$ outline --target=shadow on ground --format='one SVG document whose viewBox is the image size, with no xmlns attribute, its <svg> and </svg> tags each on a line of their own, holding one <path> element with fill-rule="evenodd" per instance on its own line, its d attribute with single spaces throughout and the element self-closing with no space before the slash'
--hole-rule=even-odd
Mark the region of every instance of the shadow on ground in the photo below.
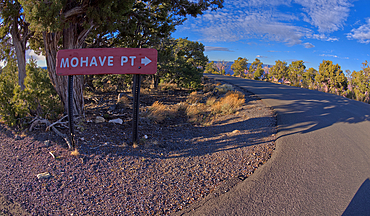
<svg viewBox="0 0 370 216">
<path fill-rule="evenodd" d="M 342 215 L 343 216 L 366 216 L 370 215 L 370 180 L 368 177 L 363 183 L 351 201 Z"/>
</svg>

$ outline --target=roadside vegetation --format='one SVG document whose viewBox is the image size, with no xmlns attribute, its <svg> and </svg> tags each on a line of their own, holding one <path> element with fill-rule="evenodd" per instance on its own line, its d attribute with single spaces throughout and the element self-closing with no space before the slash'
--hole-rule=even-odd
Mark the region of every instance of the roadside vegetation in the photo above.
<svg viewBox="0 0 370 216">
<path fill-rule="evenodd" d="M 331 61 L 325 60 L 319 65 L 319 70 L 312 68 L 306 68 L 303 60 L 292 61 L 289 65 L 284 61 L 277 60 L 272 67 L 262 67 L 263 63 L 258 59 L 257 59 L 248 65 L 247 59 L 239 57 L 231 66 L 233 72 L 233 76 L 249 79 L 260 80 L 282 84 L 330 93 L 342 96 L 367 103 L 370 103 L 370 65 L 366 60 L 362 66 L 362 70 L 358 71 L 348 71 L 343 72 L 340 66 Z M 226 64 L 221 62 L 209 62 L 205 68 L 205 73 L 225 74 Z"/>
</svg>

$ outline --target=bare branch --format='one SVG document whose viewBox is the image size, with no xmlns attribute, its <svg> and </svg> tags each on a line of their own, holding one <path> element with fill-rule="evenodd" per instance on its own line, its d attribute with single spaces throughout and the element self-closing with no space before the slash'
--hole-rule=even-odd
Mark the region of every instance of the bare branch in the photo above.
<svg viewBox="0 0 370 216">
<path fill-rule="evenodd" d="M 72 9 L 65 12 L 64 15 L 65 19 L 68 19 L 74 16 L 82 14 L 85 12 L 82 7 L 76 7 Z"/>
<path fill-rule="evenodd" d="M 33 127 L 37 126 L 36 125 L 41 123 L 46 124 L 46 126 L 51 128 L 55 133 L 63 138 L 66 142 L 69 148 L 70 149 L 74 148 L 73 147 L 69 140 L 68 139 L 67 135 L 62 133 L 55 128 L 54 126 L 50 126 L 51 124 L 48 120 L 44 119 L 38 119 L 34 121 L 30 127 L 29 131 L 32 131 Z"/>
</svg>

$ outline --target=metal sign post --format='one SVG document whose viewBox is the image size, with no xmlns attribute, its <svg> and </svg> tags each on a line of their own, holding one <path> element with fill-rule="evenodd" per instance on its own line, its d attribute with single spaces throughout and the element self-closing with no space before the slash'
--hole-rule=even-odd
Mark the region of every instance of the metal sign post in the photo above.
<svg viewBox="0 0 370 216">
<path fill-rule="evenodd" d="M 74 76 L 73 75 L 69 75 L 68 78 L 68 110 L 67 114 L 68 114 L 69 127 L 69 131 L 71 146 L 68 147 L 71 148 L 75 148 L 75 144 L 74 135 L 75 135 L 74 130 L 74 121 L 73 116 L 74 118 L 73 107 L 73 80 Z"/>
<path fill-rule="evenodd" d="M 57 74 L 62 76 L 68 75 L 68 108 L 69 130 L 71 142 L 75 148 L 73 116 L 73 75 L 114 74 L 134 74 L 133 94 L 134 98 L 133 117 L 133 143 L 137 143 L 138 139 L 138 125 L 139 107 L 140 85 L 140 74 L 155 74 L 157 71 L 157 50 L 153 49 L 129 48 L 94 48 L 90 49 L 69 49 L 57 51 L 57 66 L 56 70 Z"/>
<path fill-rule="evenodd" d="M 133 78 L 133 125 L 132 123 L 133 131 L 133 135 L 132 140 L 133 138 L 133 143 L 137 143 L 138 141 L 138 127 L 139 111 L 139 107 L 140 89 L 140 80 L 141 78 L 139 74 L 135 74 Z"/>
</svg>

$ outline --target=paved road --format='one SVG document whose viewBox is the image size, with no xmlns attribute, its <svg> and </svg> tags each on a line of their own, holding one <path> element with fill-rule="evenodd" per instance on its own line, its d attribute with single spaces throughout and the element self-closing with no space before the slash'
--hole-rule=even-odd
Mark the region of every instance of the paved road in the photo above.
<svg viewBox="0 0 370 216">
<path fill-rule="evenodd" d="M 370 105 L 325 93 L 292 87 L 225 76 L 210 75 L 208 76 L 223 80 L 247 89 L 262 98 L 265 104 L 274 108 L 277 113 L 278 122 L 277 147 L 271 159 L 249 178 L 237 185 L 228 192 L 209 201 L 188 214 L 201 215 L 370 215 Z"/>
</svg>

